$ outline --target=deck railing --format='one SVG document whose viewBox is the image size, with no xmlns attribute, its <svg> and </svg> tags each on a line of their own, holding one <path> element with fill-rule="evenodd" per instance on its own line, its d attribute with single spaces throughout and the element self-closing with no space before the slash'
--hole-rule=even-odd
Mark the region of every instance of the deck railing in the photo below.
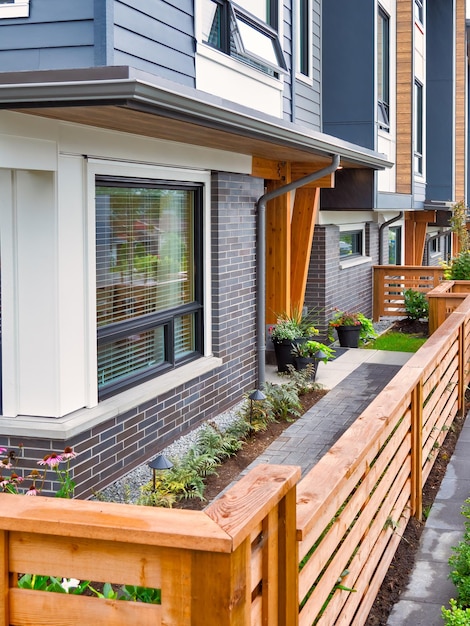
<svg viewBox="0 0 470 626">
<path fill-rule="evenodd" d="M 410 516 L 422 516 L 421 492 L 441 445 L 456 415 L 464 410 L 464 392 L 469 381 L 470 341 L 470 298 L 466 299 L 445 321 L 298 485 L 299 468 L 270 465 L 258 466 L 203 512 L 154 509 L 117 504 L 0 495 L 0 599 L 0 626 L 63 623 L 73 626 L 94 622 L 113 626 L 130 623 L 145 624 L 224 626 L 292 626 L 364 624 Z M 17 573 L 25 572 L 161 588 L 161 606 L 17 589 Z"/>
<path fill-rule="evenodd" d="M 418 291 L 428 292 L 436 287 L 443 278 L 443 269 L 439 267 L 427 266 L 409 266 L 387 265 L 385 266 L 374 266 L 373 271 L 373 320 L 377 321 L 383 316 L 406 316 L 406 311 L 404 300 L 404 291 L 409 288 Z"/>
</svg>

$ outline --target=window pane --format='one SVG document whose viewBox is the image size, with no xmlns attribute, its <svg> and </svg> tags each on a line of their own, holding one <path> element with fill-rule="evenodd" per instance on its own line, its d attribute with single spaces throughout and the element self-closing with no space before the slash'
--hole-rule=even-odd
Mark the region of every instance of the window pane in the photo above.
<svg viewBox="0 0 470 626">
<path fill-rule="evenodd" d="M 385 127 L 389 127 L 389 34 L 389 17 L 379 8 L 378 20 L 377 39 L 377 89 L 379 105 L 378 112 L 378 121 L 380 126 Z"/>
<path fill-rule="evenodd" d="M 310 74 L 310 58 L 311 54 L 310 45 L 310 28 L 311 24 L 310 19 L 309 8 L 310 0 L 299 0 L 299 72 L 307 76 Z"/>
<path fill-rule="evenodd" d="M 131 374 L 135 375 L 164 363 L 165 355 L 164 328 L 160 327 L 138 334 L 132 335 L 98 347 L 98 387 L 127 378 Z"/>
<path fill-rule="evenodd" d="M 355 255 L 362 255 L 362 231 L 344 231 L 340 233 L 340 257 L 343 257 Z"/>
<path fill-rule="evenodd" d="M 272 65 L 276 66 L 280 65 L 279 62 L 274 45 L 274 40 L 270 37 L 242 19 L 237 14 L 236 18 L 236 22 L 244 51 L 249 55 L 255 56 L 270 63 Z"/>
<path fill-rule="evenodd" d="M 193 198 L 191 192 L 176 189 L 128 188 L 98 186 L 97 191 L 96 207 L 97 217 L 97 279 L 98 325 L 116 322 L 177 306 L 194 300 L 194 269 L 189 259 L 193 249 L 192 232 L 192 220 Z"/>
<path fill-rule="evenodd" d="M 211 0 L 204 0 L 203 4 L 202 21 L 202 28 L 203 30 L 202 35 L 203 41 L 218 49 L 222 49 L 222 15 L 221 17 L 222 7 Z"/>
<path fill-rule="evenodd" d="M 182 316 L 175 319 L 174 333 L 175 335 L 175 359 L 180 360 L 187 356 L 195 351 L 195 340 L 196 336 L 195 327 L 195 315 L 185 315 L 187 316 Z"/>
<path fill-rule="evenodd" d="M 201 288 L 196 286 L 195 255 L 201 256 L 201 244 L 196 239 L 196 216 L 200 209 L 200 194 L 193 185 L 167 185 L 149 181 L 147 186 L 142 181 L 130 182 L 123 179 L 98 179 L 96 190 L 96 251 L 98 358 L 99 387 L 117 388 L 122 380 L 129 378 L 141 380 L 146 371 L 148 377 L 162 365 L 171 366 L 199 352 L 202 329 L 197 336 L 195 319 L 199 317 Z M 182 316 L 179 310 L 182 306 L 194 310 Z"/>
</svg>

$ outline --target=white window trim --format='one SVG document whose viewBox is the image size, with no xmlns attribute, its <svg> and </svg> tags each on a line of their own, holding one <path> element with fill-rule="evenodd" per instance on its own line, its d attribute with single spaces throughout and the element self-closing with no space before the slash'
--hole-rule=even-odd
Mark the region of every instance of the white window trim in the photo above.
<svg viewBox="0 0 470 626">
<path fill-rule="evenodd" d="M 29 10 L 30 0 L 16 0 L 12 3 L 4 4 L 0 4 L 0 19 L 16 18 L 21 17 L 29 17 Z"/>
<path fill-rule="evenodd" d="M 310 85 L 314 84 L 313 83 L 313 23 L 312 4 L 312 0 L 308 0 L 308 9 L 307 9 L 309 17 L 309 51 L 310 61 L 308 74 L 304 74 L 300 72 L 300 28 L 301 30 L 300 21 L 300 0 L 295 0 L 296 4 L 295 44 L 296 46 L 296 70 L 295 74 L 297 79 Z"/>
<path fill-rule="evenodd" d="M 210 173 L 206 171 L 186 169 L 94 159 L 87 159 L 87 232 L 86 236 L 87 256 L 87 274 L 88 278 L 87 295 L 86 364 L 88 380 L 86 385 L 87 391 L 87 407 L 95 407 L 98 403 L 96 320 L 96 255 L 95 251 L 96 231 L 95 206 L 95 176 L 112 176 L 196 182 L 204 184 L 203 199 L 203 239 L 205 243 L 203 251 L 204 256 L 203 260 L 204 276 L 203 281 L 204 289 L 203 294 L 204 316 L 203 320 L 204 334 L 203 357 L 211 356 L 212 335 L 211 330 L 211 298 L 210 287 L 211 283 L 210 266 Z M 139 385 L 125 392 L 116 394 L 115 398 L 123 398 L 127 394 L 133 394 Z"/>
<path fill-rule="evenodd" d="M 363 254 L 358 256 L 354 256 L 351 258 L 344 257 L 340 259 L 339 266 L 340 264 L 340 269 L 345 269 L 364 264 L 372 262 L 372 258 Z M 352 223 L 350 224 L 339 225 L 339 229 L 340 233 L 342 232 L 355 231 L 362 231 L 362 249 L 365 250 L 365 223 Z"/>
</svg>

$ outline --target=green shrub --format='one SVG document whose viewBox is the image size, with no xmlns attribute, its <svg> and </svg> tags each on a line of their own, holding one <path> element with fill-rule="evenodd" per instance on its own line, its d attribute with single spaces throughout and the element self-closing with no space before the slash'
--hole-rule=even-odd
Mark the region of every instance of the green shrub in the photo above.
<svg viewBox="0 0 470 626">
<path fill-rule="evenodd" d="M 441 610 L 445 626 L 470 626 L 470 609 L 463 609 L 458 607 L 456 602 L 453 598 L 450 601 L 450 609 L 445 609 L 443 606 Z"/>
<path fill-rule="evenodd" d="M 448 280 L 470 280 L 470 251 L 463 251 L 453 258 L 452 258 L 448 264 L 442 262 L 442 266 L 444 270 L 444 278 Z"/>
<path fill-rule="evenodd" d="M 429 307 L 426 295 L 422 292 L 411 289 L 404 290 L 404 302 L 408 318 L 414 320 L 427 319 L 429 316 Z"/>
<path fill-rule="evenodd" d="M 299 416 L 302 408 L 299 397 L 299 393 L 295 384 L 290 382 L 281 385 L 265 382 L 264 392 L 266 396 L 266 403 L 275 419 L 289 420 L 291 415 L 295 416 Z"/>
</svg>

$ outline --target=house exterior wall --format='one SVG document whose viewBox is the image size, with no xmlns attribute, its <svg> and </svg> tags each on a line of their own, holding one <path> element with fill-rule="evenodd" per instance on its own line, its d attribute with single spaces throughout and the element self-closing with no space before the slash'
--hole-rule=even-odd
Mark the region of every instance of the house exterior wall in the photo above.
<svg viewBox="0 0 470 626">
<path fill-rule="evenodd" d="M 371 286 L 372 282 L 372 266 L 378 263 L 378 250 L 379 232 L 377 224 L 370 222 L 365 225 L 365 242 L 367 258 L 351 264 L 340 260 L 339 249 L 340 227 L 334 224 L 316 225 L 313 242 L 311 261 L 309 269 L 306 298 L 305 302 L 309 309 L 316 309 L 322 311 L 326 321 L 330 317 L 333 308 L 352 311 L 360 311 L 369 318 L 372 314 Z"/>
<path fill-rule="evenodd" d="M 213 279 L 211 286 L 213 337 L 213 353 L 221 359 L 219 367 L 182 385 L 177 385 L 163 393 L 136 406 L 64 440 L 51 437 L 0 436 L 0 445 L 15 448 L 22 442 L 24 458 L 34 467 L 36 461 L 52 450 L 60 451 L 66 445 L 72 446 L 79 455 L 74 466 L 74 479 L 78 485 L 76 496 L 88 496 L 122 474 L 151 457 L 181 434 L 228 408 L 238 401 L 244 392 L 254 387 L 256 371 L 253 367 L 255 359 L 255 261 L 254 257 L 255 237 L 255 201 L 262 193 L 262 181 L 239 174 L 215 173 L 212 178 L 212 204 L 210 216 Z M 45 485 L 46 492 L 53 485 Z M 0 427 L 0 433 L 7 430 Z"/>
</svg>

